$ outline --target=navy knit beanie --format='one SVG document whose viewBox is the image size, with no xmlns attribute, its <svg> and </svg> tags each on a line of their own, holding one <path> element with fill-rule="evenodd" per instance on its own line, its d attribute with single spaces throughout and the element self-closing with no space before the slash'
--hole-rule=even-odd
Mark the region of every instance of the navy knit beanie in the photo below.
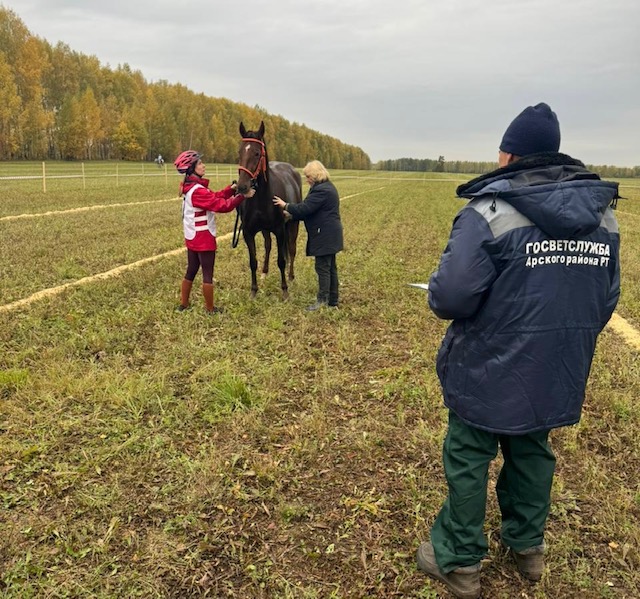
<svg viewBox="0 0 640 599">
<path fill-rule="evenodd" d="M 504 152 L 520 156 L 541 152 L 558 152 L 560 145 L 560 132 L 559 123 L 556 115 L 546 103 L 540 103 L 535 106 L 530 106 L 523 110 L 511 123 L 504 134 L 499 149 Z"/>
</svg>

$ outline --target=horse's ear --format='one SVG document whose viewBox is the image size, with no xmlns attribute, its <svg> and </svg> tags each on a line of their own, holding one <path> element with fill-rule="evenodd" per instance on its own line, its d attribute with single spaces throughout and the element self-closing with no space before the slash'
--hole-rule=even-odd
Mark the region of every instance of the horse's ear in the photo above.
<svg viewBox="0 0 640 599">
<path fill-rule="evenodd" d="M 264 135 L 265 129 L 264 121 L 261 121 L 260 127 L 258 133 L 260 138 L 262 139 Z"/>
<path fill-rule="evenodd" d="M 239 130 L 240 134 L 244 139 L 247 135 L 247 132 L 244 126 L 242 121 L 241 121 L 239 126 Z"/>
</svg>

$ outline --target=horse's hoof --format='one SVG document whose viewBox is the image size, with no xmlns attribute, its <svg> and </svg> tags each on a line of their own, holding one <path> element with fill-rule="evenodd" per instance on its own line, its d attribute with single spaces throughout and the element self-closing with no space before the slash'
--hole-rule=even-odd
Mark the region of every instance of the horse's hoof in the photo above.
<svg viewBox="0 0 640 599">
<path fill-rule="evenodd" d="M 256 295 L 257 295 L 257 291 L 251 291 L 250 297 L 251 299 L 255 299 Z"/>
<path fill-rule="evenodd" d="M 262 272 L 260 276 L 261 279 L 264 280 L 266 278 L 267 274 L 268 273 Z"/>
<path fill-rule="evenodd" d="M 288 291 L 284 291 L 282 297 L 283 301 L 287 301 L 289 297 Z"/>
</svg>

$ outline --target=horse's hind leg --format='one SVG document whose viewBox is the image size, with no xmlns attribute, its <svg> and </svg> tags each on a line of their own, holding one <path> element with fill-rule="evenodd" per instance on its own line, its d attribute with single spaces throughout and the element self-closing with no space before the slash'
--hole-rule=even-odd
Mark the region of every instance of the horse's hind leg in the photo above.
<svg viewBox="0 0 640 599">
<path fill-rule="evenodd" d="M 288 246 L 289 266 L 289 273 L 288 271 L 289 280 L 294 280 L 295 276 L 294 271 L 294 262 L 297 250 L 297 240 L 299 225 L 299 221 L 290 221 L 287 225 L 287 234 L 286 234 Z"/>
<path fill-rule="evenodd" d="M 264 244 L 265 250 L 263 267 L 262 272 L 262 278 L 265 278 L 268 273 L 269 267 L 269 261 L 272 245 L 271 234 L 267 231 L 261 231 L 264 239 Z"/>
</svg>

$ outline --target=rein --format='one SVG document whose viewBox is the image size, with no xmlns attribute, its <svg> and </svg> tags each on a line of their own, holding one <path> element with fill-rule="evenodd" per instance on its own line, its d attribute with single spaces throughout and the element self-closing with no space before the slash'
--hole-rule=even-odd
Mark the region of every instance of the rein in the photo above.
<svg viewBox="0 0 640 599">
<path fill-rule="evenodd" d="M 234 226 L 233 234 L 232 239 L 232 248 L 236 248 L 239 242 L 240 236 L 242 229 L 242 223 L 240 220 L 240 213 L 236 208 L 236 218 Z M 240 222 L 240 226 L 238 227 L 239 222 Z"/>
</svg>

